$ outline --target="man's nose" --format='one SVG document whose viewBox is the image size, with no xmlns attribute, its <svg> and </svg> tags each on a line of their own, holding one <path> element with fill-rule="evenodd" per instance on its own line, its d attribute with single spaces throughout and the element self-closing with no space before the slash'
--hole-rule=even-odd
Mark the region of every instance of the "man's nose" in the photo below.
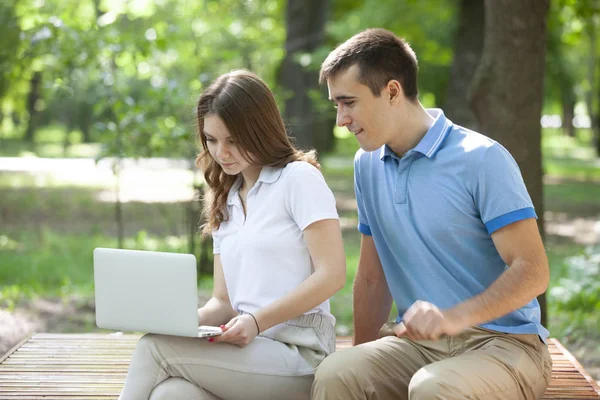
<svg viewBox="0 0 600 400">
<path fill-rule="evenodd" d="M 349 124 L 351 120 L 351 119 L 348 115 L 348 114 L 340 110 L 338 110 L 336 118 L 336 122 L 338 126 L 343 127 Z"/>
</svg>

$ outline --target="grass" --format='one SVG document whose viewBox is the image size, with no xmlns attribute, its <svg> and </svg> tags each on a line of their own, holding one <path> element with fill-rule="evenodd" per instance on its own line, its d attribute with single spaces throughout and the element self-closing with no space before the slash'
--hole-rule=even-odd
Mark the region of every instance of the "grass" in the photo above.
<svg viewBox="0 0 600 400">
<path fill-rule="evenodd" d="M 74 131 L 69 134 L 69 141 L 67 146 L 64 144 L 66 131 L 64 127 L 59 125 L 51 125 L 39 129 L 36 133 L 34 143 L 26 143 L 12 136 L 0 138 L 0 157 L 14 157 L 31 156 L 49 158 L 74 158 L 87 157 L 96 158 L 100 153 L 101 145 L 98 143 L 82 143 L 82 136 L 80 132 Z"/>
<path fill-rule="evenodd" d="M 113 203 L 100 200 L 100 194 L 109 188 L 110 182 L 88 183 L 75 185 L 63 180 L 55 180 L 40 174 L 0 173 L 0 307 L 14 307 L 26 299 L 46 296 L 67 298 L 73 294 L 93 299 L 92 249 L 99 246 L 116 247 L 114 209 Z M 571 217 L 597 218 L 599 211 L 600 186 L 596 183 L 600 176 L 600 166 L 589 147 L 589 135 L 583 131 L 575 138 L 568 138 L 555 130 L 545 130 L 543 136 L 544 168 L 552 178 L 544 185 L 546 211 Z M 350 222 L 344 234 L 348 271 L 347 284 L 332 298 L 332 311 L 337 316 L 339 333 L 350 333 L 352 317 L 352 284 L 358 263 L 360 237 L 355 228 L 356 212 L 349 204 L 353 202 L 352 157 L 357 147 L 354 138 L 338 139 L 336 152 L 323 160 L 324 173 L 329 184 L 338 197 L 345 200 L 339 214 Z M 131 202 L 123 205 L 128 248 L 188 252 L 186 234 L 189 230 L 184 202 L 166 203 Z M 37 145 L 27 150 L 22 144 L 6 139 L 0 140 L 0 156 L 16 156 L 24 154 L 34 154 L 41 157 L 64 157 L 61 141 L 64 137 L 59 128 L 52 127 L 39 133 Z M 567 238 L 549 237 L 546 244 L 551 267 L 552 287 L 557 286 L 569 273 L 568 258 L 585 252 L 585 246 L 577 244 Z M 555 299 L 549 296 L 550 326 L 553 335 L 563 338 L 573 334 L 573 327 L 571 315 L 558 309 Z M 95 153 L 95 145 L 76 145 L 70 147 L 65 155 L 75 157 Z M 209 278 L 204 278 L 198 283 L 201 290 L 210 292 L 212 285 Z M 163 180 L 146 184 L 166 188 L 170 182 Z"/>
<path fill-rule="evenodd" d="M 95 247 L 117 247 L 117 241 L 114 237 L 100 234 L 80 235 L 66 234 L 42 227 L 38 232 L 20 232 L 12 235 L 0 234 L 0 258 L 2 265 L 0 272 L 0 305 L 11 308 L 21 300 L 38 297 L 67 297 L 74 294 L 86 297 L 93 297 L 93 273 L 92 252 Z M 158 251 L 177 252 L 188 252 L 187 238 L 183 236 L 152 237 L 143 230 L 136 235 L 125 238 L 124 248 Z"/>
</svg>

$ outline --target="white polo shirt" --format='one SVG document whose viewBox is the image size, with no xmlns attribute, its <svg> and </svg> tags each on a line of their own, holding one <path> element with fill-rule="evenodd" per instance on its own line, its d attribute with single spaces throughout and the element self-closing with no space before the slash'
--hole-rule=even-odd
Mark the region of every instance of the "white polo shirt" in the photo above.
<svg viewBox="0 0 600 400">
<path fill-rule="evenodd" d="M 307 162 L 293 162 L 282 168 L 263 167 L 256 183 L 247 194 L 247 215 L 245 217 L 238 192 L 242 182 L 241 175 L 229 192 L 227 203 L 229 220 L 222 223 L 217 231 L 213 232 L 213 252 L 220 255 L 229 297 L 234 310 L 253 313 L 289 293 L 315 271 L 302 233 L 305 228 L 317 221 L 327 219 L 339 219 L 333 195 L 319 170 Z M 305 314 L 321 313 L 335 323 L 335 319 L 330 312 L 329 299 Z"/>
</svg>

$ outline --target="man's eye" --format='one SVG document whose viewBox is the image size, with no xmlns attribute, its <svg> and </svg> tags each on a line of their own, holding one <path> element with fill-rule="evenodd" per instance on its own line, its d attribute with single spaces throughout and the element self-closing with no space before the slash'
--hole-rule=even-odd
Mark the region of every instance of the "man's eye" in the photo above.
<svg viewBox="0 0 600 400">
<path fill-rule="evenodd" d="M 345 104 L 343 105 L 347 106 L 351 106 L 356 102 L 352 101 L 348 101 L 343 103 Z"/>
</svg>

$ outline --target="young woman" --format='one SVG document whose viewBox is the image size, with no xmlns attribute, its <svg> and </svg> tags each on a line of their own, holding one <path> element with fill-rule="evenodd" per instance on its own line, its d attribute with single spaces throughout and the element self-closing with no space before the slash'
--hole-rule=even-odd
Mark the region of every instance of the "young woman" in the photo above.
<svg viewBox="0 0 600 400">
<path fill-rule="evenodd" d="M 202 233 L 212 234 L 214 241 L 214 295 L 198 312 L 200 325 L 221 326 L 223 333 L 216 338 L 200 339 L 149 334 L 142 337 L 136 348 L 121 396 L 121 400 L 138 399 L 309 399 L 315 367 L 335 349 L 335 319 L 330 312 L 328 299 L 345 284 L 345 260 L 340 227 L 333 194 L 326 184 L 313 152 L 300 152 L 290 143 L 272 93 L 258 76 L 250 72 L 238 70 L 218 77 L 203 93 L 198 104 L 198 137 L 203 147 L 196 164 L 203 169 L 209 190 L 204 210 L 207 221 Z"/>
</svg>

